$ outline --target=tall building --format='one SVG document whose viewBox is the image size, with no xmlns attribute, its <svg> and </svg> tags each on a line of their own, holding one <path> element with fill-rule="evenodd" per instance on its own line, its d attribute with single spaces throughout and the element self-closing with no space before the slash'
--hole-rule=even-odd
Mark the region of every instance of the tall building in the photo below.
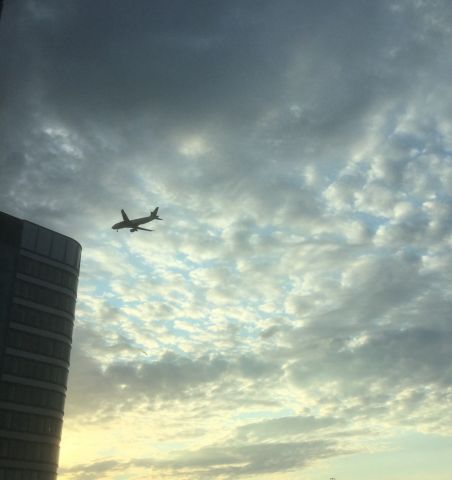
<svg viewBox="0 0 452 480">
<path fill-rule="evenodd" d="M 56 478 L 69 364 L 81 251 L 81 246 L 75 240 L 30 222 L 0 212 L 0 480 L 52 480 Z"/>
</svg>

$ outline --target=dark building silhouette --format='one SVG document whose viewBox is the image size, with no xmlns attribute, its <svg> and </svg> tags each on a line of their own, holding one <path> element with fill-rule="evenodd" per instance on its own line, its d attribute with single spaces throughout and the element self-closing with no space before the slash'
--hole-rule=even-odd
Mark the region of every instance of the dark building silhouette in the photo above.
<svg viewBox="0 0 452 480">
<path fill-rule="evenodd" d="M 0 480 L 52 480 L 56 478 L 68 372 L 81 250 L 80 244 L 72 239 L 38 225 L 0 212 Z"/>
</svg>

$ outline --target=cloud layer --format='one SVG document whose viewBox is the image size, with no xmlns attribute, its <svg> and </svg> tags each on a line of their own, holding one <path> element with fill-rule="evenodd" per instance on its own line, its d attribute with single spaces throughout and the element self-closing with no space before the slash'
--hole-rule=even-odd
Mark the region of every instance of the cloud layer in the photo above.
<svg viewBox="0 0 452 480">
<path fill-rule="evenodd" d="M 294 478 L 301 473 L 313 480 L 331 476 L 325 469 L 339 467 L 341 458 L 390 452 L 402 434 L 450 437 L 452 372 L 450 365 L 451 341 L 452 138 L 450 81 L 451 15 L 447 1 L 315 2 L 228 1 L 160 2 L 102 0 L 90 3 L 29 0 L 5 3 L 0 28 L 1 161 L 0 200 L 3 211 L 49 226 L 79 240 L 84 246 L 61 458 L 61 475 L 63 479 L 218 478 Z M 123 207 L 131 217 L 140 217 L 159 204 L 163 219 L 151 234 L 111 231 Z M 417 467 L 424 476 L 438 480 L 447 478 L 434 458 Z"/>
</svg>

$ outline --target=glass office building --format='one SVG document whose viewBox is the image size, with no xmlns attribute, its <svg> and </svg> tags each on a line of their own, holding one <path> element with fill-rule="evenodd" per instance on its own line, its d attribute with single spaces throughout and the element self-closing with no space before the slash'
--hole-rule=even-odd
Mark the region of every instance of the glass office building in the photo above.
<svg viewBox="0 0 452 480">
<path fill-rule="evenodd" d="M 30 222 L 0 212 L 0 480 L 52 480 L 56 478 L 68 372 L 81 251 L 81 246 L 75 240 Z"/>
</svg>

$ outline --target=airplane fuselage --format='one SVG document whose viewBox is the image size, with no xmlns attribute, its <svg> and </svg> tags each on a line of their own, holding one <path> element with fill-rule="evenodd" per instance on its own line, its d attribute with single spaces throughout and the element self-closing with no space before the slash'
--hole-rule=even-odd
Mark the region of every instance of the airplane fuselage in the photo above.
<svg viewBox="0 0 452 480">
<path fill-rule="evenodd" d="M 145 224 L 149 222 L 154 219 L 150 216 L 146 217 L 144 217 L 136 219 L 125 221 L 125 220 L 117 223 L 111 227 L 114 229 L 118 230 L 124 228 L 134 228 L 142 224 Z"/>
</svg>

